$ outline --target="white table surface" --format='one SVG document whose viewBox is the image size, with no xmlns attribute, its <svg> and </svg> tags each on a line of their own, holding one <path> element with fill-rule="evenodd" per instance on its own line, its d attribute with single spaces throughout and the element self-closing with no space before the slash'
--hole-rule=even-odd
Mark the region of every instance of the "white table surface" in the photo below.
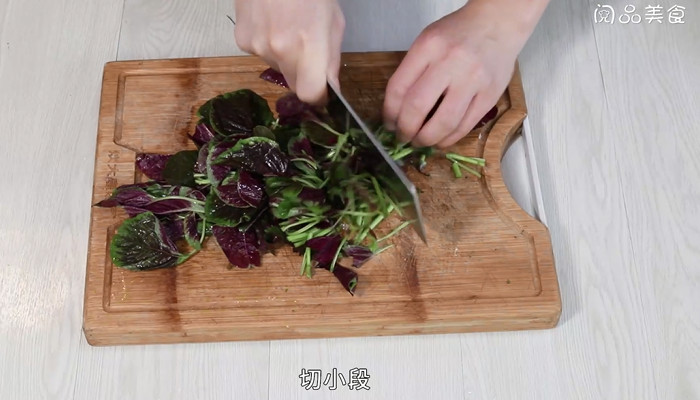
<svg viewBox="0 0 700 400">
<path fill-rule="evenodd" d="M 554 0 L 520 58 L 548 224 L 550 228 L 563 302 L 563 317 L 557 329 L 540 331 L 344 339 L 92 348 L 81 333 L 83 295 L 97 118 L 103 64 L 113 60 L 226 55 L 239 54 L 227 14 L 233 15 L 233 1 L 143 0 L 0 0 L 0 399 L 367 399 L 700 399 L 700 21 L 698 0 L 678 0 L 686 9 L 686 24 L 594 25 L 595 1 Z M 405 50 L 422 27 L 457 6 L 460 1 L 344 0 L 347 20 L 345 51 Z M 368 369 L 370 391 L 360 392 L 347 389 L 305 391 L 298 378 L 302 368 L 346 372 L 353 367 Z M 630 3 L 643 10 L 646 3 L 611 1 L 619 9 Z M 668 8 L 675 0 L 657 2 Z"/>
</svg>

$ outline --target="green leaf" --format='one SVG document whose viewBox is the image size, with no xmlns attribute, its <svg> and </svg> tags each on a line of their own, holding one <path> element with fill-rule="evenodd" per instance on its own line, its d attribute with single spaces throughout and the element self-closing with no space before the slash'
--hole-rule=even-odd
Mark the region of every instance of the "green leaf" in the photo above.
<svg viewBox="0 0 700 400">
<path fill-rule="evenodd" d="M 279 176 L 285 174 L 289 165 L 289 160 L 286 154 L 282 152 L 276 141 L 265 137 L 252 137 L 239 140 L 233 147 L 223 152 L 212 161 L 216 165 L 223 165 L 235 168 L 241 168 L 266 177 L 271 176 Z"/>
<path fill-rule="evenodd" d="M 300 129 L 296 127 L 279 126 L 274 129 L 273 132 L 275 136 L 275 139 L 281 148 L 286 149 L 288 148 L 288 144 L 291 139 L 299 135 Z"/>
<path fill-rule="evenodd" d="M 195 150 L 186 150 L 184 151 L 180 151 L 169 158 L 162 173 L 163 177 L 168 184 L 175 185 L 190 186 L 192 187 L 197 185 L 194 178 L 195 168 L 195 164 L 198 158 L 199 152 Z"/>
<path fill-rule="evenodd" d="M 325 147 L 332 147 L 338 142 L 338 136 L 336 132 L 329 130 L 331 128 L 310 120 L 306 120 L 301 123 L 301 132 L 313 143 Z"/>
<path fill-rule="evenodd" d="M 269 139 L 274 140 L 276 139 L 274 134 L 268 127 L 260 125 L 259 125 L 255 127 L 253 131 L 253 135 L 257 137 L 264 137 Z"/>
<path fill-rule="evenodd" d="M 214 97 L 206 102 L 201 106 L 200 107 L 197 112 L 197 116 L 202 120 L 208 122 L 209 122 L 211 118 L 211 114 L 213 110 L 212 103 L 214 99 Z"/>
<path fill-rule="evenodd" d="M 236 91 L 231 92 L 220 95 L 212 99 L 211 104 L 212 109 L 209 120 L 212 127 L 217 133 L 226 136 L 252 132 L 255 126 L 259 125 L 268 126 L 274 121 L 274 117 L 266 100 L 251 90 L 247 89 L 241 89 Z"/>
<path fill-rule="evenodd" d="M 223 202 L 218 196 L 215 191 L 211 191 L 207 197 L 205 208 L 205 216 L 208 223 L 225 227 L 234 227 L 248 221 L 257 210 L 254 208 L 241 208 L 230 206 Z"/>
<path fill-rule="evenodd" d="M 279 148 L 279 146 L 275 140 L 264 137 L 259 137 L 254 136 L 254 137 L 245 138 L 237 141 L 235 145 L 229 149 L 223 152 L 214 160 L 214 164 L 224 164 L 224 161 L 230 158 L 232 153 L 237 153 L 243 150 L 247 147 L 257 144 L 267 144 L 273 147 Z"/>
<path fill-rule="evenodd" d="M 205 221 L 197 222 L 197 214 L 191 213 L 184 218 L 183 223 L 183 231 L 186 242 L 193 248 L 198 251 L 201 250 L 203 238 L 203 233 L 201 228 L 204 228 L 203 223 L 204 225 Z"/>
<path fill-rule="evenodd" d="M 124 221 L 111 241 L 110 254 L 113 263 L 119 267 L 132 270 L 148 270 L 172 267 L 177 265 L 182 255 L 174 244 L 167 237 L 161 223 L 153 213 L 145 212 Z"/>
<path fill-rule="evenodd" d="M 281 219 L 288 219 L 300 214 L 304 211 L 300 206 L 300 202 L 298 199 L 288 198 L 284 198 L 278 203 L 272 205 L 271 209 L 272 213 L 276 218 Z"/>
</svg>

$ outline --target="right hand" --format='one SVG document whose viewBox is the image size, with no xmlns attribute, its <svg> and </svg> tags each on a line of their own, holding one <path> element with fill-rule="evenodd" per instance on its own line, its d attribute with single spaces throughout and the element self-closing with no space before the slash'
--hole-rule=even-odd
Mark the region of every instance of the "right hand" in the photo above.
<svg viewBox="0 0 700 400">
<path fill-rule="evenodd" d="M 336 0 L 235 0 L 236 17 L 235 38 L 240 49 L 260 57 L 273 68 L 282 73 L 290 87 L 302 101 L 317 105 L 325 103 L 327 99 L 326 81 L 328 80 L 337 85 L 340 66 L 340 53 L 345 24 L 345 20 L 341 9 Z"/>
</svg>

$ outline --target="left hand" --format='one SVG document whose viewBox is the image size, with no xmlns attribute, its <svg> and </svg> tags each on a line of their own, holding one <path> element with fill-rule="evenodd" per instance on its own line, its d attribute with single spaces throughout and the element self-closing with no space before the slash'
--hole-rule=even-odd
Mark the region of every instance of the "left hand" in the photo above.
<svg viewBox="0 0 700 400">
<path fill-rule="evenodd" d="M 416 146 L 436 146 L 440 148 L 451 146 L 469 133 L 480 119 L 494 106 L 506 88 L 513 74 L 516 60 L 530 33 L 516 28 L 517 12 L 510 12 L 498 2 L 472 0 L 466 6 L 428 26 L 419 36 L 388 83 L 384 106 L 384 120 L 388 129 L 397 129 L 398 138 L 404 142 L 411 142 Z M 428 114 L 443 94 L 443 100 L 429 121 L 423 125 Z"/>
</svg>

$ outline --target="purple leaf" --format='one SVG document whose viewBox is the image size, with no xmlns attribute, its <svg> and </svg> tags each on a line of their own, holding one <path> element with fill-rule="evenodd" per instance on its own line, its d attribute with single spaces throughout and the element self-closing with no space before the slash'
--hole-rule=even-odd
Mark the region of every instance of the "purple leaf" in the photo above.
<svg viewBox="0 0 700 400">
<path fill-rule="evenodd" d="M 238 226 L 242 223 L 250 221 L 250 220 L 256 210 L 252 208 L 240 208 L 231 206 L 223 202 L 219 197 L 216 190 L 212 190 L 209 194 L 205 206 L 205 215 L 207 223 L 214 225 L 229 227 L 234 227 Z"/>
<path fill-rule="evenodd" d="M 261 243 L 255 231 L 251 230 L 246 232 L 242 232 L 237 228 L 214 226 L 212 230 L 214 237 L 229 261 L 233 265 L 240 268 L 247 268 L 260 265 L 261 257 L 259 250 Z"/>
<path fill-rule="evenodd" d="M 193 189 L 189 187 L 175 186 L 167 193 L 171 196 L 177 196 L 186 197 L 201 201 L 206 201 L 206 197 L 201 191 Z"/>
<path fill-rule="evenodd" d="M 345 247 L 344 247 L 343 251 L 345 255 L 353 258 L 353 267 L 360 267 L 371 258 L 374 254 L 369 248 L 362 246 L 358 246 L 350 245 Z"/>
<path fill-rule="evenodd" d="M 272 68 L 269 68 L 261 73 L 260 78 L 264 80 L 281 86 L 286 88 L 290 88 L 283 75 L 283 74 L 277 71 Z"/>
<path fill-rule="evenodd" d="M 329 131 L 323 126 L 321 125 L 322 121 L 317 119 L 313 120 L 305 120 L 300 125 L 302 133 L 313 143 L 323 146 L 332 146 L 336 144 L 338 139 L 337 135 Z"/>
<path fill-rule="evenodd" d="M 96 206 L 110 208 L 120 206 L 141 207 L 151 202 L 151 198 L 149 194 L 140 187 L 133 185 L 126 185 L 118 188 L 113 192 L 112 196 L 97 203 Z"/>
<path fill-rule="evenodd" d="M 298 126 L 305 118 L 314 116 L 314 109 L 311 105 L 300 100 L 295 93 L 289 93 L 279 98 L 276 103 L 276 109 L 278 113 L 279 123 L 282 125 Z"/>
<path fill-rule="evenodd" d="M 161 181 L 163 180 L 162 173 L 168 160 L 169 160 L 172 155 L 148 153 L 142 153 L 137 155 L 135 160 L 136 166 L 142 173 L 152 180 Z"/>
<path fill-rule="evenodd" d="M 199 225 L 200 219 L 196 213 L 189 213 L 182 221 L 182 225 L 183 233 L 182 235 L 188 244 L 197 250 L 201 250 L 202 244 L 202 232 L 200 232 Z M 203 223 L 202 229 L 206 229 Z"/>
<path fill-rule="evenodd" d="M 334 259 L 342 240 L 339 235 L 319 237 L 311 239 L 306 242 L 306 246 L 312 249 L 312 259 L 317 262 L 320 267 L 324 267 L 330 266 Z"/>
<path fill-rule="evenodd" d="M 269 126 L 274 119 L 273 115 L 266 100 L 258 94 L 249 89 L 241 89 L 233 92 L 225 93 L 213 99 L 211 103 L 212 111 L 210 118 L 211 127 L 219 134 L 226 136 L 243 134 L 244 136 L 250 134 L 257 125 Z"/>
<path fill-rule="evenodd" d="M 215 138 L 215 135 L 208 125 L 205 123 L 200 123 L 196 126 L 194 134 L 190 137 L 196 145 L 200 148 Z"/>
<path fill-rule="evenodd" d="M 476 125 L 475 128 L 479 128 L 484 126 L 487 124 L 496 117 L 498 113 L 498 109 L 495 105 L 491 110 L 489 110 Z"/>
<path fill-rule="evenodd" d="M 358 274 L 354 271 L 341 265 L 336 264 L 332 272 L 334 275 L 347 291 L 352 295 L 354 295 L 356 286 L 358 282 Z M 330 267 L 324 267 L 325 269 L 330 270 Z"/>
<path fill-rule="evenodd" d="M 162 199 L 156 200 L 148 204 L 141 207 L 144 210 L 149 211 L 157 215 L 160 215 L 176 213 L 192 210 L 192 201 L 183 199 L 175 199 L 166 198 Z"/>
<path fill-rule="evenodd" d="M 232 167 L 226 165 L 214 164 L 213 160 L 216 160 L 221 154 L 235 146 L 239 139 L 237 138 L 230 138 L 226 140 L 212 145 L 214 146 L 208 152 L 206 163 L 208 177 L 212 184 L 217 185 L 228 176 L 232 169 Z"/>
<path fill-rule="evenodd" d="M 321 189 L 316 189 L 304 187 L 299 194 L 299 198 L 303 201 L 305 201 L 320 204 L 324 203 L 326 199 L 325 191 Z"/>
<path fill-rule="evenodd" d="M 122 186 L 116 189 L 110 198 L 100 201 L 95 205 L 99 207 L 114 207 L 121 206 L 131 216 L 144 212 L 149 211 L 157 215 L 173 214 L 184 211 L 203 210 L 203 205 L 196 203 L 205 201 L 205 198 L 201 192 L 187 188 L 176 186 L 162 186 L 158 184 L 150 184 L 148 187 L 140 184 Z"/>
<path fill-rule="evenodd" d="M 227 204 L 236 207 L 259 207 L 262 201 L 264 190 L 264 183 L 260 180 L 245 170 L 241 170 L 231 177 L 224 180 L 218 189 L 219 198 Z"/>
<path fill-rule="evenodd" d="M 179 215 L 169 215 L 160 218 L 161 224 L 166 237 L 173 243 L 175 243 L 184 238 L 184 229 L 183 218 Z"/>
<path fill-rule="evenodd" d="M 291 139 L 288 144 L 288 152 L 290 156 L 297 158 L 303 158 L 312 159 L 313 153 L 312 145 L 310 140 L 304 135 L 301 134 L 296 137 Z"/>
<path fill-rule="evenodd" d="M 287 171 L 289 162 L 288 157 L 279 147 L 278 143 L 271 139 L 263 137 L 252 137 L 239 140 L 236 145 L 222 153 L 217 157 L 215 154 L 213 158 L 215 164 L 220 165 L 228 165 L 233 168 L 241 169 L 245 169 L 257 174 L 268 177 L 284 175 Z"/>
<path fill-rule="evenodd" d="M 198 225 L 197 216 L 195 213 L 191 213 L 183 220 L 183 235 L 189 238 L 198 238 L 200 234 L 198 229 Z"/>
</svg>

